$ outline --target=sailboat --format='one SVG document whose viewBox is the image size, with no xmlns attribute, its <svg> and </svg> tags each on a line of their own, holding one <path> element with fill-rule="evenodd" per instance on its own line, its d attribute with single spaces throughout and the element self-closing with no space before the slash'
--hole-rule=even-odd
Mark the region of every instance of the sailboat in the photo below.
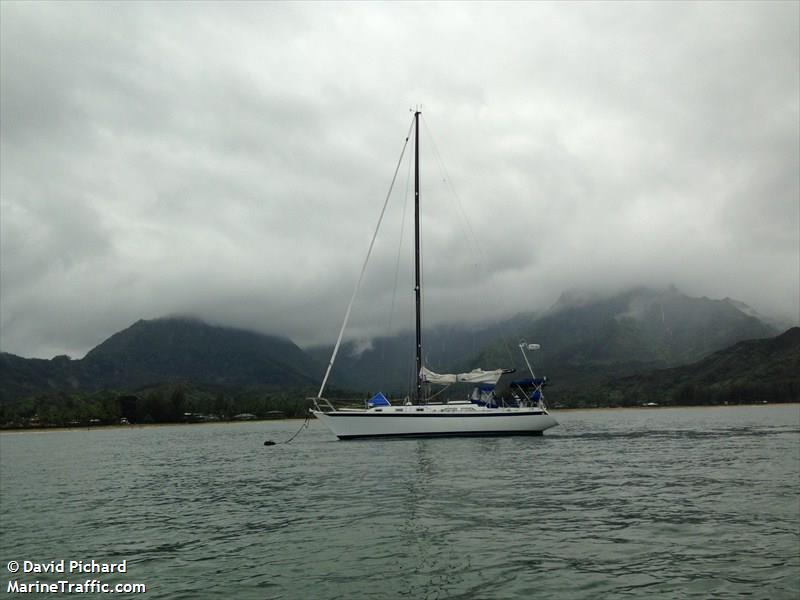
<svg viewBox="0 0 800 600">
<path fill-rule="evenodd" d="M 428 369 L 423 363 L 421 296 L 419 152 L 419 126 L 421 111 L 416 109 L 412 123 L 414 133 L 415 267 L 415 306 L 416 328 L 415 363 L 416 382 L 413 397 L 394 404 L 380 392 L 365 402 L 364 408 L 336 408 L 323 394 L 337 355 L 356 295 L 361 284 L 386 206 L 382 212 L 365 260 L 318 394 L 314 397 L 311 411 L 338 439 L 392 437 L 490 436 L 513 435 L 539 435 L 558 423 L 549 413 L 544 401 L 543 389 L 547 378 L 536 376 L 525 351 L 538 350 L 540 346 L 522 341 L 519 345 L 530 377 L 516 378 L 513 369 L 474 370 L 466 373 L 440 374 Z M 424 392 L 432 386 L 448 386 L 457 383 L 473 384 L 472 392 L 466 399 L 436 402 Z"/>
</svg>

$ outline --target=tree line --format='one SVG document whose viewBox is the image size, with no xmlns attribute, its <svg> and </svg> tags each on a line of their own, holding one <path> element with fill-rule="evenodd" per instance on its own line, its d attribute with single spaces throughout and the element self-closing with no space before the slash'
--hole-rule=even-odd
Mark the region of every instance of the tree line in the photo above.
<svg viewBox="0 0 800 600">
<path fill-rule="evenodd" d="M 302 388 L 282 390 L 217 390 L 200 388 L 187 383 L 169 383 L 134 392 L 106 390 L 91 393 L 76 391 L 59 391 L 37 394 L 15 402 L 0 402 L 0 428 L 87 426 L 93 425 L 171 423 L 277 418 L 303 418 L 313 403 L 306 398 L 315 395 L 315 390 Z M 556 392 L 548 395 L 549 406 L 557 408 L 627 407 L 653 402 L 661 406 L 722 405 L 794 402 L 800 401 L 800 382 L 791 380 L 769 381 L 758 381 L 723 385 L 698 385 L 688 382 L 669 388 L 659 388 L 644 384 L 621 387 L 610 384 Z M 360 406 L 370 394 L 332 390 L 331 395 L 340 403 Z"/>
<path fill-rule="evenodd" d="M 311 390 L 300 389 L 286 390 L 258 390 L 230 391 L 201 389 L 186 383 L 172 383 L 134 392 L 122 392 L 106 390 L 96 392 L 58 391 L 37 394 L 15 402 L 0 402 L 0 428 L 108 425 L 124 423 L 136 424 L 225 421 L 240 419 L 293 418 L 305 417 L 312 403 L 306 397 L 313 395 Z"/>
<path fill-rule="evenodd" d="M 646 403 L 656 403 L 661 406 L 702 406 L 800 402 L 800 381 L 785 380 L 777 381 L 743 382 L 705 385 L 688 382 L 669 387 L 660 388 L 652 385 L 634 385 L 624 386 L 612 384 L 561 391 L 548 396 L 548 401 L 551 406 L 567 408 L 625 407 L 641 406 Z"/>
</svg>

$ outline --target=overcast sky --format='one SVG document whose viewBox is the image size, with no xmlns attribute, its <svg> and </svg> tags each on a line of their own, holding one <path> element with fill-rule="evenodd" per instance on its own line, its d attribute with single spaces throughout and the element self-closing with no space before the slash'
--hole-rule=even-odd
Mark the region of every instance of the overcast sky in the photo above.
<svg viewBox="0 0 800 600">
<path fill-rule="evenodd" d="M 688 294 L 741 299 L 763 313 L 796 321 L 800 316 L 800 70 L 799 3 L 370 3 L 2 3 L 0 115 L 1 350 L 41 358 L 64 352 L 76 357 L 137 319 L 187 313 L 218 323 L 287 335 L 300 344 L 333 343 L 411 121 L 410 107 L 422 103 L 423 232 L 427 321 L 500 318 L 518 311 L 547 308 L 565 288 L 611 291 L 634 285 L 677 286 Z M 383 333 L 391 311 L 398 251 L 401 255 L 392 327 L 410 325 L 410 231 L 404 163 L 353 319 L 353 336 Z"/>
</svg>

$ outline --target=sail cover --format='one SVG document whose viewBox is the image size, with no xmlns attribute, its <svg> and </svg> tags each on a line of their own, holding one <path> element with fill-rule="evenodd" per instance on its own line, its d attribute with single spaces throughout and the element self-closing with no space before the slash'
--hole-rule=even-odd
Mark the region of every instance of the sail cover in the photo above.
<svg viewBox="0 0 800 600">
<path fill-rule="evenodd" d="M 435 384 L 446 385 L 458 382 L 475 383 L 484 383 L 495 384 L 504 372 L 504 370 L 500 369 L 489 371 L 478 369 L 465 373 L 453 374 L 438 374 L 426 368 L 428 367 L 423 367 L 421 373 L 423 381 Z"/>
<path fill-rule="evenodd" d="M 371 408 L 381 406 L 390 406 L 390 403 L 386 397 L 381 392 L 377 392 L 368 402 L 368 408 Z"/>
</svg>

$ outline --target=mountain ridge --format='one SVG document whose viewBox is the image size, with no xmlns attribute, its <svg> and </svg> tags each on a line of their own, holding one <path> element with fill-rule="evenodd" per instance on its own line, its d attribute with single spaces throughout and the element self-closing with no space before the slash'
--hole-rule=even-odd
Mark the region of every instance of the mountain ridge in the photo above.
<svg viewBox="0 0 800 600">
<path fill-rule="evenodd" d="M 84 358 L 73 360 L 61 355 L 52 359 L 27 359 L 6 353 L 0 354 L 0 378 L 3 382 L 0 397 L 4 399 L 55 389 L 94 391 L 106 388 L 129 390 L 168 381 L 187 381 L 224 387 L 290 387 L 311 385 L 319 380 L 319 366 L 301 349 L 286 337 L 272 336 L 235 328 L 210 325 L 197 319 L 180 317 L 168 317 L 154 320 L 140 320 L 111 336 L 87 353 Z"/>
<path fill-rule="evenodd" d="M 727 300 L 689 297 L 672 286 L 661 290 L 638 286 L 611 296 L 567 290 L 546 312 L 522 313 L 501 322 L 454 331 L 446 325 L 433 328 L 423 333 L 425 363 L 434 370 L 441 372 L 465 371 L 478 367 L 527 369 L 517 347 L 520 339 L 540 344 L 542 350 L 531 356 L 538 372 L 548 375 L 556 386 L 550 391 L 558 396 L 559 390 L 582 387 L 605 380 L 648 370 L 690 363 L 741 340 L 775 336 L 779 331 Z M 370 348 L 348 357 L 348 344 L 340 351 L 335 372 L 347 382 L 359 382 L 370 391 L 401 392 L 409 389 L 413 376 L 409 362 L 413 354 L 413 333 L 406 332 L 394 336 L 373 338 Z M 319 360 L 328 360 L 331 346 L 308 349 Z M 465 346 L 471 346 L 472 352 L 463 352 Z"/>
<path fill-rule="evenodd" d="M 531 356 L 537 373 L 547 375 L 553 383 L 549 397 L 631 375 L 691 363 L 740 341 L 774 336 L 778 330 L 745 311 L 750 307 L 729 299 L 690 298 L 673 287 L 659 290 L 639 286 L 608 297 L 566 292 L 547 311 L 522 313 L 505 320 L 483 325 L 441 325 L 424 331 L 425 363 L 438 372 L 464 371 L 476 367 L 526 369 L 517 348 L 520 339 L 540 344 L 543 349 Z M 139 321 L 109 337 L 78 360 L 59 355 L 50 360 L 28 359 L 0 352 L 0 400 L 9 401 L 33 394 L 58 390 L 93 391 L 103 389 L 132 390 L 163 382 L 184 381 L 223 388 L 292 388 L 318 385 L 332 348 L 328 345 L 302 349 L 286 337 L 209 324 L 193 317 L 169 317 Z M 331 384 L 363 393 L 381 391 L 392 394 L 405 394 L 413 382 L 413 332 L 372 339 L 366 348 L 353 340 L 342 347 L 331 377 Z"/>
<path fill-rule="evenodd" d="M 698 404 L 746 403 L 800 401 L 800 327 L 794 327 L 772 338 L 741 341 L 731 346 L 713 353 L 694 363 L 630 376 L 609 382 L 603 392 L 607 404 L 626 405 L 652 402 L 682 405 Z"/>
</svg>

